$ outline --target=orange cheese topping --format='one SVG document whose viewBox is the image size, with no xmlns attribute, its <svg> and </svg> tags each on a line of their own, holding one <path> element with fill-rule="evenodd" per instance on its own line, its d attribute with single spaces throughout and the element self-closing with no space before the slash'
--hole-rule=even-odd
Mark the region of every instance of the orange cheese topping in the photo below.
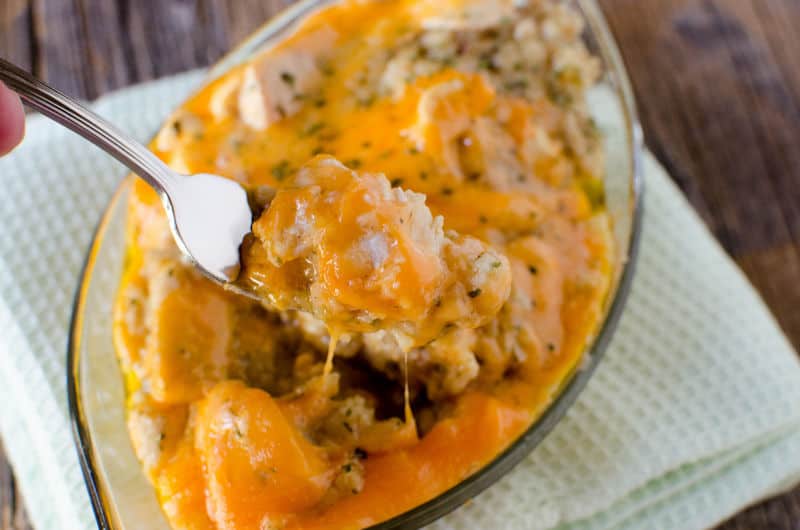
<svg viewBox="0 0 800 530">
<path fill-rule="evenodd" d="M 422 195 L 391 187 L 385 176 L 353 172 L 331 157 L 318 156 L 306 165 L 270 199 L 266 209 L 253 224 L 252 235 L 244 244 L 239 285 L 259 295 L 269 304 L 280 310 L 297 309 L 311 313 L 325 324 L 333 334 L 379 330 L 392 331 L 406 344 L 419 345 L 431 341 L 446 325 L 474 329 L 492 319 L 508 298 L 511 276 L 507 258 L 478 239 L 442 231 L 442 217 L 434 218 L 426 206 Z M 450 311 L 442 310 L 442 298 L 451 299 Z M 480 299 L 467 293 L 486 291 Z M 470 257 L 465 267 L 463 256 Z"/>
<path fill-rule="evenodd" d="M 314 248 L 318 254 L 315 258 L 316 273 L 319 277 L 320 298 L 353 307 L 363 307 L 366 311 L 389 318 L 413 320 L 438 288 L 444 272 L 438 256 L 425 247 L 426 243 L 433 245 L 432 241 L 415 241 L 410 229 L 413 220 L 408 219 L 412 212 L 407 202 L 392 195 L 379 179 L 366 178 L 355 174 L 332 159 L 320 159 L 311 167 L 304 168 L 312 181 L 302 187 L 284 189 L 278 192 L 265 213 L 253 226 L 253 234 L 264 243 L 267 259 L 276 265 L 258 274 L 258 287 L 266 286 L 284 271 L 283 265 L 303 257 Z M 392 268 L 389 281 L 383 284 L 387 271 Z"/>
<path fill-rule="evenodd" d="M 614 264 L 609 221 L 602 204 L 603 146 L 584 97 L 598 77 L 597 65 L 580 41 L 581 20 L 559 0 L 544 0 L 523 8 L 509 1 L 343 0 L 310 16 L 289 36 L 253 60 L 212 81 L 178 109 L 152 143 L 155 153 L 179 171 L 218 173 L 245 184 L 263 210 L 245 247 L 242 282 L 269 300 L 265 306 L 224 291 L 182 263 L 155 195 L 143 182 L 133 181 L 129 207 L 127 263 L 114 307 L 115 343 L 128 388 L 130 438 L 173 529 L 357 529 L 383 521 L 424 503 L 478 471 L 512 443 L 543 412 L 577 365 L 601 318 Z"/>
<path fill-rule="evenodd" d="M 263 519 L 280 524 L 284 517 L 312 507 L 321 499 L 331 480 L 331 473 L 320 450 L 311 445 L 287 420 L 274 400 L 266 393 L 258 389 L 246 388 L 241 382 L 226 382 L 216 386 L 201 403 L 196 420 L 195 444 L 206 478 L 209 516 L 223 529 L 264 528 Z"/>
</svg>

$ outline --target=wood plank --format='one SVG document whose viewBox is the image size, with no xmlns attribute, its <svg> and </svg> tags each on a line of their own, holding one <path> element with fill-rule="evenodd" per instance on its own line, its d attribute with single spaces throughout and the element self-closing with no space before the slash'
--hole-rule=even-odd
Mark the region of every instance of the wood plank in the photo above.
<svg viewBox="0 0 800 530">
<path fill-rule="evenodd" d="M 786 82 L 775 56 L 767 43 L 768 33 L 763 30 L 748 1 L 696 0 L 603 0 L 609 20 L 619 40 L 636 88 L 648 142 L 677 174 L 678 181 L 726 248 L 733 256 L 791 242 L 796 236 L 795 223 L 800 221 L 800 190 L 790 184 L 800 167 L 796 160 L 800 155 L 787 147 L 800 137 L 800 120 L 792 119 L 799 104 L 795 94 L 785 89 Z"/>
<path fill-rule="evenodd" d="M 743 256 L 737 259 L 738 263 L 765 300 L 795 348 L 800 351 L 800 285 L 800 243 L 794 243 Z"/>
<path fill-rule="evenodd" d="M 742 512 L 723 524 L 719 526 L 717 530 L 800 530 L 800 487 L 797 487 L 790 493 L 776 497 Z"/>
<path fill-rule="evenodd" d="M 32 65 L 35 74 L 70 95 L 78 97 L 93 97 L 91 69 L 83 21 L 77 0 L 32 0 L 33 51 L 34 55 Z"/>
<path fill-rule="evenodd" d="M 198 18 L 196 3 L 167 0 L 142 0 L 124 3 L 125 32 L 131 40 L 132 56 L 136 80 L 146 80 L 171 74 L 195 67 L 200 66 L 198 49 L 204 39 L 204 29 Z"/>
<path fill-rule="evenodd" d="M 701 191 L 700 185 L 694 178 L 695 145 L 678 132 L 689 128 L 686 112 L 679 112 L 678 92 L 672 85 L 671 76 L 665 76 L 664 72 L 669 70 L 666 61 L 670 28 L 668 21 L 671 11 L 688 2 L 684 0 L 673 2 L 660 0 L 644 2 L 633 0 L 600 0 L 601 5 L 620 47 L 634 87 L 647 144 L 665 165 L 704 219 L 711 225 L 714 221 Z"/>
<path fill-rule="evenodd" d="M 117 88 L 198 67 L 210 65 L 291 1 L 271 0 L 243 0 L 236 2 L 221 0 L 200 0 L 193 2 L 178 0 L 119 0 L 104 2 L 93 0 L 6 0 L 0 4 L 0 53 L 27 68 L 69 95 L 90 99 Z"/>
<path fill-rule="evenodd" d="M 98 2 L 94 0 L 77 0 L 76 4 L 81 20 L 81 24 L 84 35 L 87 62 L 84 67 L 88 70 L 83 73 L 87 83 L 87 91 L 83 96 L 90 99 L 107 92 L 130 84 L 134 81 L 131 70 L 128 66 L 125 52 L 128 40 L 123 30 L 119 6 L 112 2 Z"/>
<path fill-rule="evenodd" d="M 240 0 L 236 2 L 226 2 L 222 0 L 210 0 L 227 13 L 227 29 L 232 46 L 240 42 L 248 36 L 256 29 L 262 25 L 274 14 L 293 3 L 291 0 Z"/>
<path fill-rule="evenodd" d="M 794 51 L 800 48 L 800 3 L 789 0 L 646 0 L 600 0 L 622 49 L 637 94 L 647 141 L 729 252 L 737 261 L 766 301 L 796 348 L 800 348 L 800 242 L 797 229 L 800 218 L 800 167 L 797 160 L 800 155 L 800 120 L 797 115 L 800 88 L 800 58 Z M 800 486 L 789 493 L 748 509 L 720 526 L 720 530 L 800 530 Z"/>
<path fill-rule="evenodd" d="M 188 2 L 177 0 L 118 1 L 119 18 L 122 22 L 122 30 L 126 37 L 126 58 L 132 69 L 131 78 L 137 82 L 211 64 L 229 50 L 231 46 L 248 34 L 270 16 L 277 4 L 273 2 L 257 2 L 249 0 L 238 2 L 226 2 L 222 0 L 201 0 L 197 2 Z"/>
<path fill-rule="evenodd" d="M 30 38 L 31 34 L 32 12 L 31 6 L 28 0 L 4 0 L 0 5 L 0 55 L 25 68 L 31 69 L 33 59 Z"/>
<path fill-rule="evenodd" d="M 3 456 L 3 452 L 2 441 L 0 441 L 0 530 L 32 530 L 16 486 L 12 470 L 10 466 Z"/>
<path fill-rule="evenodd" d="M 766 1 L 760 2 L 752 1 L 742 5 L 751 7 L 766 34 L 765 38 L 771 51 L 778 60 L 778 65 L 785 79 L 789 80 L 789 87 L 797 98 L 800 93 L 800 57 L 796 52 L 800 47 L 800 35 L 796 25 L 800 19 L 800 3 L 789 1 Z"/>
</svg>

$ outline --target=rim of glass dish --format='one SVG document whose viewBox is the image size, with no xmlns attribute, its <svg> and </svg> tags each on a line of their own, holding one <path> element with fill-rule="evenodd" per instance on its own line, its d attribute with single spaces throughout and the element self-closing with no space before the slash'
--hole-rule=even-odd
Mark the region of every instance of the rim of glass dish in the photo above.
<svg viewBox="0 0 800 530">
<path fill-rule="evenodd" d="M 628 254 L 621 257 L 624 261 L 605 317 L 593 341 L 584 354 L 588 360 L 572 372 L 544 413 L 515 441 L 479 470 L 434 498 L 408 511 L 370 527 L 365 530 L 389 530 L 422 527 L 454 510 L 486 489 L 510 471 L 538 445 L 564 416 L 593 375 L 616 329 L 630 291 L 638 253 L 643 211 L 643 190 L 642 166 L 643 136 L 632 88 L 621 55 L 603 14 L 595 0 L 575 0 L 596 39 L 596 43 L 609 72 L 613 72 L 613 85 L 621 101 L 630 156 L 631 228 L 628 238 Z M 110 516 L 108 495 L 97 469 L 96 455 L 80 397 L 80 357 L 81 331 L 87 293 L 94 268 L 96 255 L 104 237 L 111 215 L 131 181 L 126 177 L 120 184 L 105 209 L 94 231 L 86 257 L 79 275 L 79 283 L 73 301 L 67 348 L 67 382 L 68 404 L 74 441 L 98 528 L 105 530 L 114 530 Z M 212 66 L 204 83 L 228 70 L 259 49 L 276 34 L 285 30 L 311 12 L 338 0 L 302 0 L 277 14 L 239 45 Z"/>
</svg>

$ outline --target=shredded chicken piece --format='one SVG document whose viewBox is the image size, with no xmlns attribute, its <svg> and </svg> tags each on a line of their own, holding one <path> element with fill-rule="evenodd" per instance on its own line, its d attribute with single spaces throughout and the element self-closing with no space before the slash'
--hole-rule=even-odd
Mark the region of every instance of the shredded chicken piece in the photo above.
<svg viewBox="0 0 800 530">
<path fill-rule="evenodd" d="M 263 58 L 246 67 L 238 97 L 240 117 L 245 124 L 256 130 L 264 130 L 271 124 L 294 114 L 302 108 L 303 97 L 310 95 L 320 84 L 324 76 L 320 62 L 327 52 L 332 49 L 338 34 L 329 27 L 323 27 L 305 35 L 296 41 L 292 47 L 266 54 Z"/>
<path fill-rule="evenodd" d="M 262 215 L 253 225 L 253 233 L 243 246 L 243 271 L 238 284 L 256 293 L 278 309 L 295 309 L 311 313 L 330 328 L 342 333 L 371 331 L 379 329 L 391 330 L 406 348 L 431 340 L 447 326 L 473 328 L 482 325 L 494 316 L 506 300 L 510 289 L 511 274 L 507 259 L 489 245 L 475 238 L 442 230 L 442 217 L 434 217 L 425 204 L 424 195 L 392 187 L 383 174 L 358 174 L 331 157 L 319 156 L 302 168 L 287 187 L 278 190 Z"/>
</svg>

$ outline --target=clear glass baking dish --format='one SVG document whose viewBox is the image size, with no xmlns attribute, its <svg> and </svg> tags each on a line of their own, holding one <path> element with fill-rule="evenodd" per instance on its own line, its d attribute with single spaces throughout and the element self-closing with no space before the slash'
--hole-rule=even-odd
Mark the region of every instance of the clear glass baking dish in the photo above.
<svg viewBox="0 0 800 530">
<path fill-rule="evenodd" d="M 99 528 L 119 530 L 143 529 L 169 530 L 153 490 L 143 473 L 133 451 L 126 427 L 124 385 L 113 346 L 111 307 L 122 269 L 125 250 L 126 203 L 131 180 L 125 179 L 100 220 L 86 258 L 74 304 L 68 352 L 68 395 L 76 446 Z M 613 219 L 617 258 L 615 278 L 604 308 L 605 314 L 597 335 L 587 347 L 585 359 L 564 384 L 545 413 L 517 440 L 491 462 L 454 487 L 422 505 L 377 525 L 372 529 L 418 528 L 450 512 L 492 484 L 514 467 L 548 434 L 581 392 L 600 361 L 620 317 L 632 277 L 641 221 L 641 133 L 629 80 L 612 35 L 595 0 L 574 0 L 587 22 L 585 39 L 590 48 L 603 60 L 605 74 L 601 86 L 590 95 L 590 107 L 605 137 L 607 153 L 606 204 Z M 210 70 L 208 80 L 213 79 L 291 32 L 299 20 L 333 0 L 303 0 L 276 16 Z"/>
</svg>

